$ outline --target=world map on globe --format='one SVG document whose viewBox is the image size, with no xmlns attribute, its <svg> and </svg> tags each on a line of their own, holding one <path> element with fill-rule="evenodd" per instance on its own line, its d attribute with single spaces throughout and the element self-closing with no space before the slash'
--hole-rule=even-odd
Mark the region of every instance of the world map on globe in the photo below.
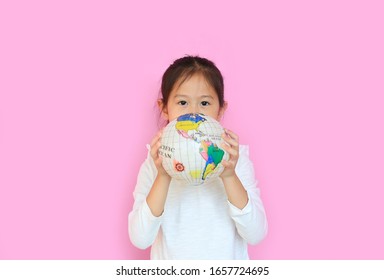
<svg viewBox="0 0 384 280">
<path fill-rule="evenodd" d="M 168 124 L 163 131 L 161 142 L 161 146 L 159 150 L 159 154 L 163 159 L 163 167 L 172 178 L 182 180 L 193 185 L 199 185 L 212 178 L 218 177 L 224 169 L 221 163 L 223 159 L 228 159 L 228 155 L 220 146 L 223 141 L 221 136 L 224 130 L 218 121 L 208 116 L 201 114 L 184 114 Z"/>
</svg>

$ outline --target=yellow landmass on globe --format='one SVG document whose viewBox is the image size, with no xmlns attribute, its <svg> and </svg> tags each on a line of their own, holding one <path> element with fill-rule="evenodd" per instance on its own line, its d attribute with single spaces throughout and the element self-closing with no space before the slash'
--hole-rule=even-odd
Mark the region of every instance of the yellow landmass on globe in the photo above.
<svg viewBox="0 0 384 280">
<path fill-rule="evenodd" d="M 190 172 L 190 176 L 194 179 L 200 179 L 201 177 L 201 170 L 193 170 L 191 171 Z"/>
<path fill-rule="evenodd" d="M 197 122 L 189 121 L 178 121 L 176 124 L 176 128 L 177 130 L 181 130 L 187 132 L 190 130 L 197 130 L 197 129 L 201 123 L 201 121 Z"/>
<path fill-rule="evenodd" d="M 216 164 L 211 164 L 213 163 L 209 164 L 208 164 L 205 169 L 203 176 L 203 179 L 205 179 L 210 173 L 214 171 L 216 166 L 214 165 Z"/>
</svg>

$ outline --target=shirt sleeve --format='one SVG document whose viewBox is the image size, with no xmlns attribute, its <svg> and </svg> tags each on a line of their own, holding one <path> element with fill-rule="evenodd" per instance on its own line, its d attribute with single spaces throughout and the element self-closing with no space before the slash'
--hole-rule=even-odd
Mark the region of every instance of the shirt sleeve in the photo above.
<svg viewBox="0 0 384 280">
<path fill-rule="evenodd" d="M 242 209 L 237 208 L 228 201 L 230 214 L 235 223 L 239 235 L 243 238 L 250 244 L 257 244 L 266 236 L 268 228 L 267 220 L 263 204 L 260 195 L 260 191 L 257 185 L 257 181 L 255 178 L 253 164 L 249 158 L 249 147 L 241 145 L 240 148 L 240 154 L 236 169 L 236 173 L 247 192 L 248 198 L 248 204 Z"/>
<path fill-rule="evenodd" d="M 146 198 L 152 186 L 157 173 L 157 171 L 152 159 L 148 154 L 147 158 L 141 166 L 138 176 L 135 189 L 133 193 L 134 199 L 134 203 L 133 208 L 128 217 L 128 231 L 131 242 L 137 247 L 141 249 L 145 249 L 152 245 L 156 237 L 162 222 L 162 216 L 158 217 L 153 215 L 146 201 Z"/>
</svg>

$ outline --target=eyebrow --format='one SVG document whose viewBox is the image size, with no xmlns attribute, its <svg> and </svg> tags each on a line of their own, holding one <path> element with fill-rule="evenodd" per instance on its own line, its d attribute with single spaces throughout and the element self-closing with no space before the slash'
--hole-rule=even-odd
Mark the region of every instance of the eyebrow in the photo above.
<svg viewBox="0 0 384 280">
<path fill-rule="evenodd" d="M 176 98 L 189 98 L 189 96 L 187 95 L 181 94 L 177 94 L 173 97 Z M 215 99 L 210 95 L 201 95 L 203 96 L 198 96 L 202 98 L 206 98 Z"/>
<path fill-rule="evenodd" d="M 211 95 L 203 95 L 199 97 L 205 98 L 209 98 L 214 99 Z"/>
</svg>

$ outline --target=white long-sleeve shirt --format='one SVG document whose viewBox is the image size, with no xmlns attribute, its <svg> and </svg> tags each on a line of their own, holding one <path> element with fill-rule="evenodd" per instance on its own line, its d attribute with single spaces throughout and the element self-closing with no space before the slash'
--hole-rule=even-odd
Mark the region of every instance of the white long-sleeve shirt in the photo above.
<svg viewBox="0 0 384 280">
<path fill-rule="evenodd" d="M 267 232 L 267 220 L 254 173 L 253 165 L 249 158 L 249 147 L 240 145 L 238 162 L 235 171 L 247 192 L 248 196 L 248 204 L 240 210 L 228 201 L 222 180 L 219 178 L 210 180 L 199 186 L 188 185 L 178 180 L 171 180 L 167 198 L 164 207 L 164 211 L 160 217 L 154 217 L 146 201 L 147 196 L 157 175 L 157 169 L 149 153 L 139 172 L 136 186 L 133 194 L 135 201 L 132 210 L 129 215 L 129 235 L 132 242 L 136 247 L 144 249 L 152 245 L 151 252 L 151 259 L 248 259 L 247 244 L 256 244 L 264 238 Z"/>
</svg>

